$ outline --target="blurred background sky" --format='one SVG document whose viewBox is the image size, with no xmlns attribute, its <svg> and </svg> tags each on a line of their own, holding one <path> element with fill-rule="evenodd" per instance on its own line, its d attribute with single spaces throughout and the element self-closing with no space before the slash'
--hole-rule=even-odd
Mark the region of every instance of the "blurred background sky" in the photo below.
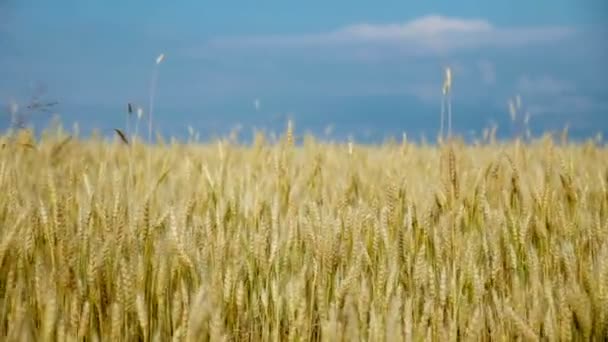
<svg viewBox="0 0 608 342">
<path fill-rule="evenodd" d="M 163 52 L 167 58 L 159 65 L 154 113 L 156 126 L 166 135 L 186 136 L 188 124 L 201 133 L 202 139 L 227 133 L 238 124 L 246 135 L 254 127 L 282 131 L 288 118 L 294 118 L 297 129 L 341 139 L 349 135 L 360 141 L 373 141 L 407 132 L 413 139 L 425 135 L 433 139 L 438 132 L 444 66 L 453 69 L 453 127 L 461 135 L 481 134 L 482 129 L 496 123 L 502 137 L 512 133 L 507 100 L 519 94 L 522 100 L 521 116 L 529 112 L 532 131 L 561 130 L 568 123 L 571 135 L 582 138 L 608 132 L 608 2 L 604 0 L 472 1 L 318 1 L 179 1 L 52 1 L 0 0 L 0 102 L 3 114 L 0 127 L 10 125 L 9 104 L 18 102 L 22 110 L 32 96 L 59 103 L 53 108 L 67 127 L 77 120 L 85 133 L 95 127 L 104 132 L 125 127 L 126 103 L 140 104 L 147 111 L 151 79 L 157 56 Z M 37 113 L 33 121 L 41 125 L 51 114 Z"/>
</svg>

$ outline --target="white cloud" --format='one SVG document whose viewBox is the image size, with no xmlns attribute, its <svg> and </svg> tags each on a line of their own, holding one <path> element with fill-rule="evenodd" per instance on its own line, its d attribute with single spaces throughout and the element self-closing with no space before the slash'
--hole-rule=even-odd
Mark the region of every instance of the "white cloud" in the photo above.
<svg viewBox="0 0 608 342">
<path fill-rule="evenodd" d="M 486 20 L 482 19 L 471 19 L 453 18 L 436 15 L 430 15 L 403 23 L 381 24 L 374 24 L 364 23 L 347 26 L 333 31 L 315 34 L 288 35 L 247 36 L 241 37 L 221 38 L 211 41 L 211 46 L 234 48 L 250 48 L 257 47 L 280 48 L 294 48 L 329 47 L 333 48 L 353 45 L 358 47 L 363 46 L 379 46 L 398 48 L 400 52 L 415 53 L 443 52 L 458 49 L 492 47 L 502 47 L 511 48 L 540 43 L 559 41 L 570 36 L 574 32 L 572 28 L 557 26 L 522 27 L 511 28 L 507 27 L 496 27 Z"/>
<path fill-rule="evenodd" d="M 389 40 L 412 39 L 419 40 L 430 37 L 435 37 L 446 34 L 455 33 L 471 33 L 488 32 L 492 30 L 492 26 L 487 21 L 478 19 L 470 20 L 443 17 L 441 16 L 428 16 L 401 24 L 392 24 L 382 25 L 362 24 L 350 26 L 334 32 L 329 35 L 339 39 L 347 40 L 351 39 L 372 40 Z"/>
<path fill-rule="evenodd" d="M 535 116 L 540 115 L 561 115 L 573 117 L 595 112 L 603 112 L 608 110 L 608 102 L 602 101 L 583 95 L 567 95 L 565 96 L 557 97 L 550 102 L 534 103 L 527 107 L 530 114 Z"/>
<path fill-rule="evenodd" d="M 544 75 L 535 77 L 527 75 L 520 77 L 517 86 L 518 91 L 528 95 L 541 95 L 556 96 L 565 94 L 574 91 L 575 89 L 574 85 L 569 82 L 561 80 L 549 75 Z"/>
</svg>

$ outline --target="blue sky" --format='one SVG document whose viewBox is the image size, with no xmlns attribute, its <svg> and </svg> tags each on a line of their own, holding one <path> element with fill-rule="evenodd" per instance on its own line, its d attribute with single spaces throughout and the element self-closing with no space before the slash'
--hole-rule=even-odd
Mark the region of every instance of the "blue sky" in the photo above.
<svg viewBox="0 0 608 342">
<path fill-rule="evenodd" d="M 453 106 L 455 130 L 465 136 L 497 122 L 500 133 L 511 134 L 507 101 L 518 94 L 522 100 L 521 116 L 528 112 L 533 131 L 560 129 L 568 123 L 574 135 L 590 136 L 598 132 L 608 133 L 608 89 L 605 82 L 608 53 L 608 2 L 600 0 L 576 1 L 444 1 L 331 1 L 288 2 L 284 1 L 182 1 L 177 4 L 158 1 L 56 1 L 0 0 L 0 101 L 5 107 L 14 102 L 24 105 L 37 87 L 43 86 L 45 99 L 60 101 L 56 109 L 66 125 L 77 120 L 85 130 L 95 127 L 105 130 L 124 126 L 126 102 L 135 102 L 148 111 L 148 96 L 156 57 L 163 52 L 167 57 L 158 67 L 158 85 L 154 116 L 157 125 L 165 134 L 184 135 L 189 124 L 206 136 L 225 133 L 235 126 L 281 129 L 287 116 L 294 119 L 299 130 L 322 134 L 331 125 L 336 138 L 352 135 L 357 139 L 378 139 L 405 131 L 411 136 L 433 136 L 438 131 L 443 67 L 453 68 Z"/>
</svg>

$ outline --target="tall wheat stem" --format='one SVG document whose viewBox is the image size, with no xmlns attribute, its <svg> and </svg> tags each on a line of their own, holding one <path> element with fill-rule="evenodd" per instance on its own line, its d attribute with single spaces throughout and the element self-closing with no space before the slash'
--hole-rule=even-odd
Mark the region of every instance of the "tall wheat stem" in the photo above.
<svg viewBox="0 0 608 342">
<path fill-rule="evenodd" d="M 161 54 L 157 57 L 153 72 L 151 84 L 149 103 L 148 124 L 148 142 L 151 143 L 152 131 L 152 122 L 154 102 L 157 84 L 158 75 L 158 71 L 160 63 L 164 60 L 164 54 Z"/>
</svg>

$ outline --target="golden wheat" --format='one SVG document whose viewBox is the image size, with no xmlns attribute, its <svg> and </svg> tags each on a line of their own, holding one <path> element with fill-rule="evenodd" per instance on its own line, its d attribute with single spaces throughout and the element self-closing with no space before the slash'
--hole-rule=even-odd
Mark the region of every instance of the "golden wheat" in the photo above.
<svg viewBox="0 0 608 342">
<path fill-rule="evenodd" d="M 271 145 L 261 133 L 252 147 L 238 146 L 232 141 L 220 141 L 217 145 L 172 144 L 147 147 L 132 139 L 129 148 L 95 139 L 84 140 L 59 134 L 46 134 L 37 142 L 26 132 L 20 138 L 33 148 L 23 148 L 21 143 L 5 145 L 0 156 L 0 262 L 0 335 L 3 340 L 311 340 L 315 341 L 366 340 L 571 340 L 601 340 L 608 336 L 608 191 L 608 149 L 592 143 L 556 145 L 549 139 L 523 143 L 466 146 L 453 140 L 438 147 L 411 144 L 404 139 L 400 145 L 366 146 L 325 144 L 306 136 L 300 146 L 294 143 L 293 126 L 289 124 L 282 144 Z"/>
</svg>

